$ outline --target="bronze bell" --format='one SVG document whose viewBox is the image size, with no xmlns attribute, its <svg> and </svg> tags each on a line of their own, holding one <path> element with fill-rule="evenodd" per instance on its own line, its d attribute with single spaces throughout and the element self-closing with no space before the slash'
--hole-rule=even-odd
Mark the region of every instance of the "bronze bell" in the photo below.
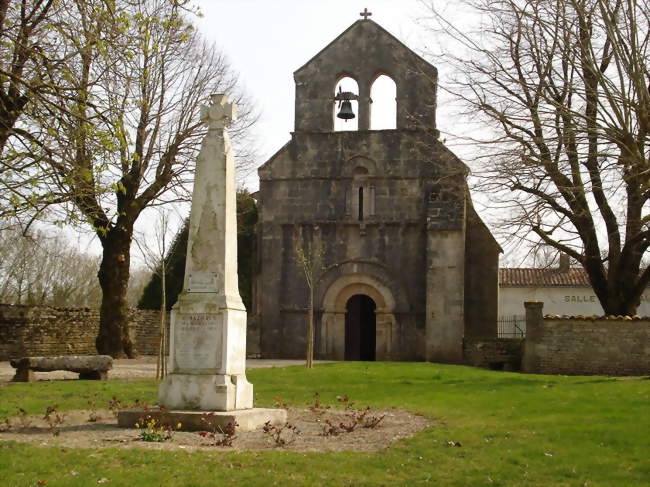
<svg viewBox="0 0 650 487">
<path fill-rule="evenodd" d="M 341 105 L 340 111 L 337 115 L 337 117 L 345 120 L 354 119 L 355 115 L 352 108 L 351 102 L 348 100 L 344 100 Z"/>
</svg>

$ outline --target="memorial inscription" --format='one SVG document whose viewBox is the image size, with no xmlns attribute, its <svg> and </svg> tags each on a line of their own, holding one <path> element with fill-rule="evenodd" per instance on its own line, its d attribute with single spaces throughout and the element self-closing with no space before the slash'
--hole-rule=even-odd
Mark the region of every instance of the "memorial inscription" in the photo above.
<svg viewBox="0 0 650 487">
<path fill-rule="evenodd" d="M 218 274 L 215 272 L 193 272 L 189 274 L 188 292 L 199 293 L 203 292 L 208 293 L 214 293 L 218 292 Z"/>
<path fill-rule="evenodd" d="M 221 314 L 206 314 L 202 313 L 184 314 L 179 314 L 177 323 L 174 329 L 175 355 L 175 361 L 179 369 L 202 369 L 217 368 L 222 339 L 220 330 L 222 318 Z"/>
</svg>

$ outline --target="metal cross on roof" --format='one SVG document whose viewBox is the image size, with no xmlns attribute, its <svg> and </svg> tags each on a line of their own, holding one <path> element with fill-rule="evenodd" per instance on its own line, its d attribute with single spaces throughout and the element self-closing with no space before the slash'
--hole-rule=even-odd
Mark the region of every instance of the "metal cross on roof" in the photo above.
<svg viewBox="0 0 650 487">
<path fill-rule="evenodd" d="M 364 20 L 367 20 L 369 16 L 372 16 L 372 13 L 367 10 L 369 9 L 365 8 L 363 12 L 360 13 L 360 16 L 364 17 Z"/>
</svg>

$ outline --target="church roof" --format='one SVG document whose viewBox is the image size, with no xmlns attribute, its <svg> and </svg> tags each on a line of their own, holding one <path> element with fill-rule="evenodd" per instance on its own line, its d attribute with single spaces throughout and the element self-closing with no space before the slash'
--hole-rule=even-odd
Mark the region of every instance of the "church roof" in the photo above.
<svg viewBox="0 0 650 487">
<path fill-rule="evenodd" d="M 562 270 L 558 268 L 501 268 L 499 271 L 499 280 L 500 286 L 511 287 L 591 287 L 586 271 L 581 268 L 570 268 L 566 270 Z"/>
<path fill-rule="evenodd" d="M 360 19 L 353 23 L 338 36 L 317 53 L 302 66 L 295 71 L 294 74 L 298 73 L 304 69 L 341 40 L 342 39 L 351 32 L 362 25 L 366 25 L 374 28 L 395 41 L 416 58 L 432 68 L 435 69 L 433 65 L 413 51 L 396 37 L 376 22 L 370 19 Z"/>
</svg>

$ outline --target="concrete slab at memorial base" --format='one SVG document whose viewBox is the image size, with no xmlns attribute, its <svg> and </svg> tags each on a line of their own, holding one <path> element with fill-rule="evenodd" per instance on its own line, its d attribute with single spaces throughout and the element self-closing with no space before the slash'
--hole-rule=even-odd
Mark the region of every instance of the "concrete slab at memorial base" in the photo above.
<svg viewBox="0 0 650 487">
<path fill-rule="evenodd" d="M 235 375 L 206 375 L 176 374 L 172 373 L 162 382 L 159 388 L 160 403 L 167 409 L 188 409 L 206 411 L 227 411 L 244 409 L 253 407 L 253 385 L 246 380 L 245 374 Z"/>
<path fill-rule="evenodd" d="M 267 421 L 274 425 L 284 424 L 287 420 L 287 412 L 283 409 L 254 408 L 234 411 L 185 411 L 181 410 L 175 411 L 162 411 L 155 408 L 150 410 L 138 409 L 123 410 L 118 413 L 118 427 L 131 428 L 142 418 L 148 415 L 164 424 L 176 427 L 180 422 L 182 431 L 205 431 L 209 429 L 202 420 L 203 415 L 210 414 L 210 422 L 216 427 L 224 428 L 229 423 L 237 423 L 237 431 L 251 431 L 260 430 Z"/>
</svg>

